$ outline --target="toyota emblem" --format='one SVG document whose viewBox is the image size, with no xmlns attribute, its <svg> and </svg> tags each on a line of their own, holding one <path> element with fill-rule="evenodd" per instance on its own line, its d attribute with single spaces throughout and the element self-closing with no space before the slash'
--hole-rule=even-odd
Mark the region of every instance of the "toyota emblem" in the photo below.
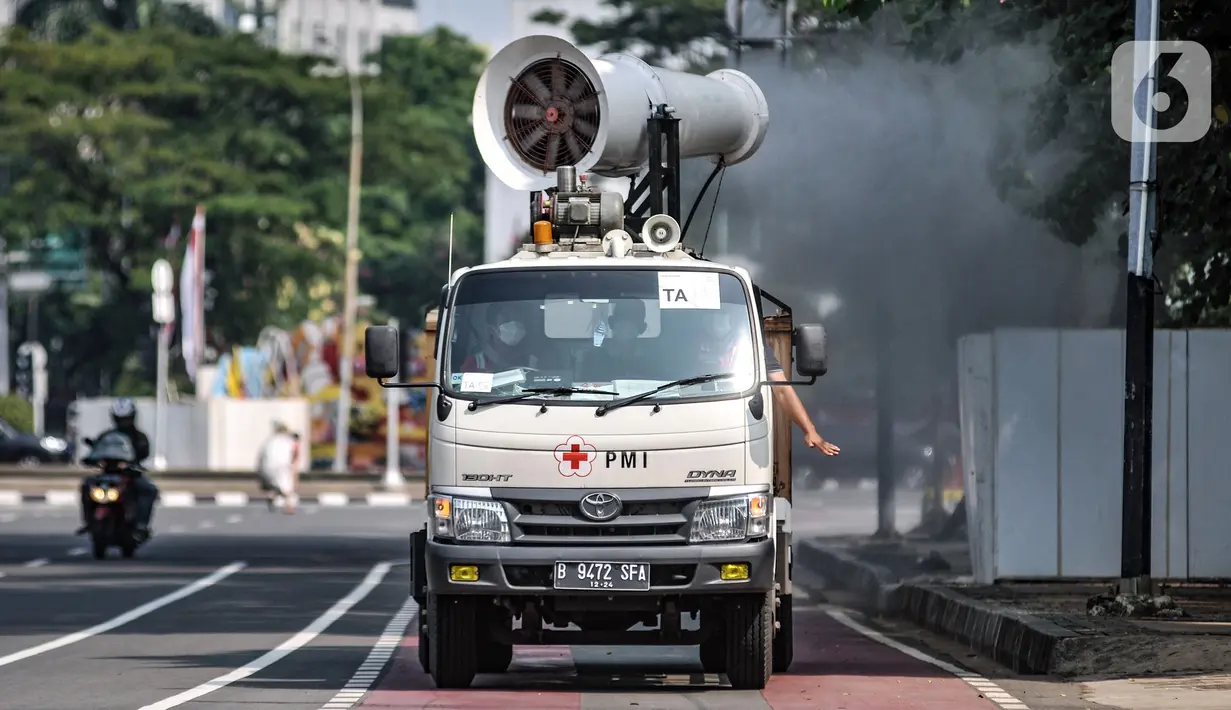
<svg viewBox="0 0 1231 710">
<path fill-rule="evenodd" d="M 622 511 L 622 504 L 619 498 L 613 494 L 605 492 L 596 492 L 589 494 L 582 498 L 579 505 L 580 511 L 584 517 L 596 522 L 604 522 L 616 518 Z"/>
</svg>

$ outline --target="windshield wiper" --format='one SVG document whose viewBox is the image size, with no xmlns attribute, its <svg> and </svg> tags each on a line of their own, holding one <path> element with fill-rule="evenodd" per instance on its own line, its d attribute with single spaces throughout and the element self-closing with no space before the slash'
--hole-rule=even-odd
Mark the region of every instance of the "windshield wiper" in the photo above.
<svg viewBox="0 0 1231 710">
<path fill-rule="evenodd" d="M 474 411 L 481 406 L 510 403 L 545 395 L 550 396 L 563 396 L 573 394 L 594 394 L 618 396 L 617 392 L 571 387 L 548 387 L 544 388 L 533 388 L 524 390 L 518 394 L 487 400 L 472 400 L 466 409 Z"/>
<path fill-rule="evenodd" d="M 671 388 L 700 384 L 733 377 L 735 373 L 727 372 L 725 373 L 715 373 L 679 379 L 662 385 L 647 391 L 621 399 L 611 401 L 599 406 L 595 412 L 597 416 L 602 416 L 610 410 L 641 401 Z"/>
</svg>

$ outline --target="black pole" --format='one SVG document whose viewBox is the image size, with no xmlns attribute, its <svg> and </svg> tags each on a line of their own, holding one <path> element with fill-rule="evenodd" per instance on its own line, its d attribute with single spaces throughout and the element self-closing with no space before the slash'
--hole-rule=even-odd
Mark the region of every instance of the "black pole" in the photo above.
<svg viewBox="0 0 1231 710">
<path fill-rule="evenodd" d="M 893 538 L 897 536 L 896 521 L 896 483 L 894 453 L 894 407 L 893 372 L 890 313 L 883 295 L 878 295 L 877 302 L 875 347 L 876 351 L 876 388 L 877 470 L 877 525 L 876 538 Z"/>
<path fill-rule="evenodd" d="M 1154 246 L 1157 242 L 1156 225 L 1156 136 L 1157 116 L 1152 99 L 1158 91 L 1158 59 L 1139 52 L 1134 55 L 1134 76 L 1143 77 L 1133 94 L 1133 130 L 1132 135 L 1128 246 L 1128 270 L 1125 354 L 1124 445 L 1122 500 L 1121 592 L 1129 594 L 1149 593 L 1151 589 L 1151 525 L 1153 330 L 1154 283 L 1153 270 Z M 1134 39 L 1138 42 L 1156 43 L 1158 36 L 1158 0 L 1135 0 Z"/>
<path fill-rule="evenodd" d="M 1126 581 L 1150 577 L 1151 533 L 1152 396 L 1154 311 L 1154 283 L 1150 277 L 1128 274 L 1125 352 L 1124 445 L 1121 569 L 1121 575 Z"/>
</svg>

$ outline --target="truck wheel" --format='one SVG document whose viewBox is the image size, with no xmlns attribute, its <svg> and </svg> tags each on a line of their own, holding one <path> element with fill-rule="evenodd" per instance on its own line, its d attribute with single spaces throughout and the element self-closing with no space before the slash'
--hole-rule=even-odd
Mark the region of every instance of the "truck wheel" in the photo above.
<svg viewBox="0 0 1231 710">
<path fill-rule="evenodd" d="M 508 644 L 493 642 L 489 641 L 478 649 L 477 668 L 478 673 L 503 673 L 509 669 L 513 655 L 513 646 Z"/>
<path fill-rule="evenodd" d="M 437 687 L 443 689 L 462 689 L 470 686 L 477 671 L 476 645 L 477 637 L 475 600 L 469 597 L 431 595 L 429 599 L 428 622 L 430 673 Z"/>
<path fill-rule="evenodd" d="M 418 656 L 419 662 L 424 673 L 430 673 L 430 655 L 429 651 L 430 645 L 429 637 L 426 628 L 426 623 L 421 621 L 418 635 L 419 639 L 418 644 Z"/>
<path fill-rule="evenodd" d="M 792 594 L 778 597 L 780 604 L 777 611 L 777 619 L 778 627 L 773 640 L 773 673 L 784 673 L 788 671 L 793 661 L 793 619 Z"/>
<path fill-rule="evenodd" d="M 733 689 L 743 690 L 760 690 L 765 688 L 772 673 L 773 628 L 773 592 L 751 595 L 728 602 L 726 608 L 726 625 L 727 675 Z"/>
</svg>

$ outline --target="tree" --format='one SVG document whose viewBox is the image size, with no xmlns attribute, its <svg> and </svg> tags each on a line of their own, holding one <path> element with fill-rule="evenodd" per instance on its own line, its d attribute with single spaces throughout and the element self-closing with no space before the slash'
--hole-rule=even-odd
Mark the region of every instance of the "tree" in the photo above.
<svg viewBox="0 0 1231 710">
<path fill-rule="evenodd" d="M 361 283 L 364 292 L 375 296 L 381 309 L 418 328 L 427 307 L 434 305 L 441 286 L 447 279 L 449 218 L 454 215 L 454 268 L 481 260 L 484 169 L 469 126 L 473 93 L 485 61 L 483 51 L 462 35 L 442 27 L 422 35 L 386 38 L 371 58 L 380 68 L 379 90 L 367 98 L 375 113 L 365 135 L 364 242 L 364 260 Z"/>
<path fill-rule="evenodd" d="M 101 24 L 115 30 L 124 31 L 158 26 L 175 28 L 199 36 L 218 36 L 221 32 L 216 23 L 198 5 L 182 2 L 164 2 L 160 0 L 118 0 L 111 2 L 104 0 L 25 0 L 18 5 L 14 25 L 29 30 L 34 37 L 55 41 L 72 41 L 86 35 L 92 25 Z"/>
<path fill-rule="evenodd" d="M 532 20 L 546 24 L 567 26 L 579 46 L 598 46 L 603 52 L 632 52 L 654 66 L 676 61 L 696 70 L 712 68 L 724 52 L 724 46 L 732 37 L 726 18 L 726 0 L 604 0 L 603 5 L 614 12 L 612 19 L 596 22 L 583 19 L 570 20 L 567 15 L 550 10 L 539 11 Z"/>
<path fill-rule="evenodd" d="M 10 246 L 32 241 L 49 232 L 73 228 L 87 231 L 90 262 L 97 273 L 93 292 L 59 300 L 48 315 L 61 317 L 63 384 L 79 391 L 94 391 L 100 378 L 115 383 L 139 346 L 150 341 L 148 266 L 161 255 L 179 261 L 160 244 L 174 220 L 189 217 L 198 201 L 208 205 L 210 238 L 207 259 L 217 293 L 210 337 L 217 343 L 246 342 L 266 324 L 292 325 L 306 310 L 305 302 L 286 302 L 286 283 L 338 277 L 340 259 L 327 242 L 306 249 L 296 225 L 323 224 L 333 219 L 324 196 L 344 191 L 347 93 L 341 80 L 313 77 L 310 70 L 319 60 L 286 56 L 243 37 L 200 38 L 169 30 L 138 30 L 123 34 L 98 27 L 76 42 L 54 45 L 37 42 L 17 31 L 0 49 L 0 138 L 14 166 L 9 193 L 0 195 L 0 219 Z"/>
</svg>

